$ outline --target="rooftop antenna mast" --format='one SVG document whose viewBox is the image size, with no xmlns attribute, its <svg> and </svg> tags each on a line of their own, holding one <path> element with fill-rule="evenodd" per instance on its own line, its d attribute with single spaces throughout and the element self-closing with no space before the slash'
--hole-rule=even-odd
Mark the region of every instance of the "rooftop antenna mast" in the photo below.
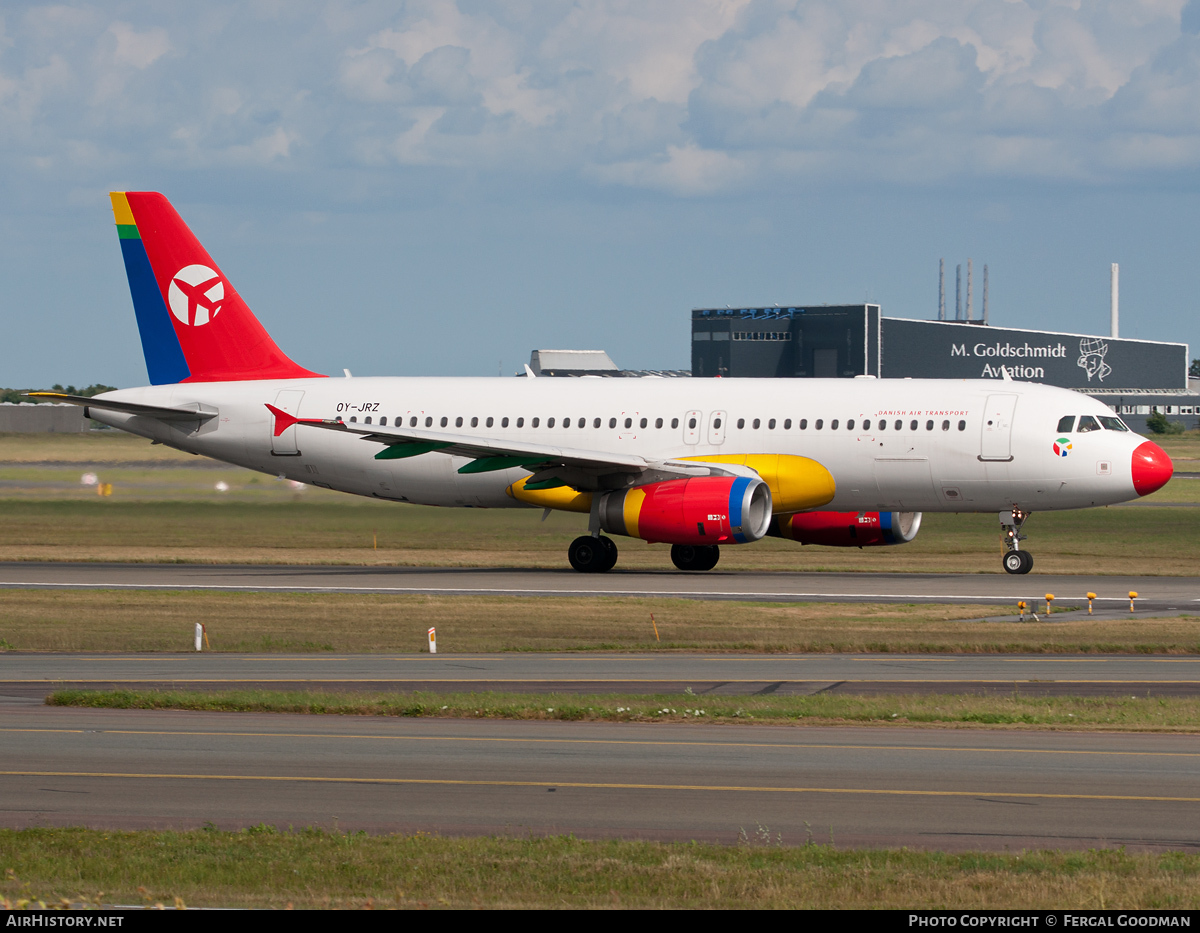
<svg viewBox="0 0 1200 933">
<path fill-rule="evenodd" d="M 1119 263 L 1112 263 L 1110 274 L 1110 336 L 1115 339 L 1119 337 Z"/>
<path fill-rule="evenodd" d="M 962 267 L 960 263 L 956 267 L 956 307 L 955 320 L 959 322 L 962 318 Z"/>
<path fill-rule="evenodd" d="M 938 310 L 938 321 L 945 321 L 945 293 L 944 270 L 944 258 L 939 260 Z"/>
<path fill-rule="evenodd" d="M 983 287 L 982 310 L 982 318 L 984 325 L 988 325 L 988 267 L 985 262 L 983 269 Z"/>
<path fill-rule="evenodd" d="M 967 268 L 967 273 L 966 312 L 966 320 L 970 322 L 973 318 L 972 305 L 972 280 L 973 272 L 972 259 L 968 257 Z"/>
</svg>

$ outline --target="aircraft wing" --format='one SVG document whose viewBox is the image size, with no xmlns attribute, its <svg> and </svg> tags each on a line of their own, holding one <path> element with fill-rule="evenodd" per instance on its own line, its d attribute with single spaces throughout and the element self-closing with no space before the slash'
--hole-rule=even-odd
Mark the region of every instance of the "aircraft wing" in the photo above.
<svg viewBox="0 0 1200 933">
<path fill-rule="evenodd" d="M 338 419 L 300 419 L 269 404 L 268 408 L 275 417 L 275 436 L 297 424 L 355 435 L 364 440 L 385 445 L 375 459 L 398 459 L 433 452 L 472 459 L 459 469 L 458 473 L 479 473 L 521 467 L 535 473 L 525 488 L 544 481 L 590 491 L 613 485 L 602 481 L 601 477 L 616 474 L 661 474 L 663 478 L 714 475 L 757 475 L 743 467 L 699 461 L 651 460 L 638 455 L 589 450 L 490 437 L 414 428 L 351 424 Z"/>
<path fill-rule="evenodd" d="M 190 403 L 176 407 L 156 406 L 90 397 L 76 396 L 63 393 L 37 391 L 24 394 L 28 397 L 50 399 L 62 403 L 67 403 L 85 407 L 151 417 L 164 421 L 193 421 L 215 417 L 218 413 L 217 409 L 198 403 Z"/>
</svg>

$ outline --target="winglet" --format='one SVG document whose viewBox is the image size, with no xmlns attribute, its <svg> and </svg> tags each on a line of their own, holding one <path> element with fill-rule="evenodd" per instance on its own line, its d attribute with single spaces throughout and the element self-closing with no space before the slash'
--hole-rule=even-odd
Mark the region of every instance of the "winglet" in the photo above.
<svg viewBox="0 0 1200 933">
<path fill-rule="evenodd" d="M 275 418 L 274 436 L 278 437 L 290 427 L 300 422 L 299 418 L 270 404 L 265 405 Z"/>
</svg>

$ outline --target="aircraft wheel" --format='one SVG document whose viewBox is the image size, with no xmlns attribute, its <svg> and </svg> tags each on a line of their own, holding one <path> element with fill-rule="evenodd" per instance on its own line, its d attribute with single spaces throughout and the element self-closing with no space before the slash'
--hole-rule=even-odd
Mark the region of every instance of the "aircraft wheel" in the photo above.
<svg viewBox="0 0 1200 933">
<path fill-rule="evenodd" d="M 568 557 L 571 566 L 577 571 L 585 573 L 594 572 L 600 572 L 609 569 L 607 565 L 608 553 L 601 540 L 590 535 L 577 537 L 569 546 Z"/>
<path fill-rule="evenodd" d="M 606 572 L 612 569 L 616 565 L 618 557 L 618 549 L 616 544 L 609 538 L 601 535 L 598 539 L 604 550 L 604 560 L 599 570 L 602 572 Z"/>
<path fill-rule="evenodd" d="M 1010 574 L 1026 574 L 1032 569 L 1033 563 L 1033 555 L 1026 551 L 1010 551 L 1003 556 L 1003 566 L 1006 572 Z"/>
<path fill-rule="evenodd" d="M 719 560 L 719 547 L 712 546 L 673 545 L 671 549 L 671 560 L 678 569 L 688 571 L 704 571 L 712 569 Z"/>
</svg>

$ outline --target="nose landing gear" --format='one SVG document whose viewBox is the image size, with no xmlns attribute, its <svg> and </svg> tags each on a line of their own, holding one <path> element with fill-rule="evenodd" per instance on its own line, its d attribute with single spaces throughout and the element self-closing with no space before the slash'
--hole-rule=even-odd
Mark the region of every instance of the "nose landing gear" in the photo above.
<svg viewBox="0 0 1200 933">
<path fill-rule="evenodd" d="M 1031 514 L 1015 507 L 1009 511 L 1003 511 L 999 513 L 1002 535 L 1005 546 L 1005 552 L 1002 559 L 1002 565 L 1008 574 L 1024 574 L 1029 572 L 1033 565 L 1033 556 L 1027 551 L 1020 550 L 1020 542 L 1027 537 L 1020 533 L 1022 526 Z"/>
</svg>

